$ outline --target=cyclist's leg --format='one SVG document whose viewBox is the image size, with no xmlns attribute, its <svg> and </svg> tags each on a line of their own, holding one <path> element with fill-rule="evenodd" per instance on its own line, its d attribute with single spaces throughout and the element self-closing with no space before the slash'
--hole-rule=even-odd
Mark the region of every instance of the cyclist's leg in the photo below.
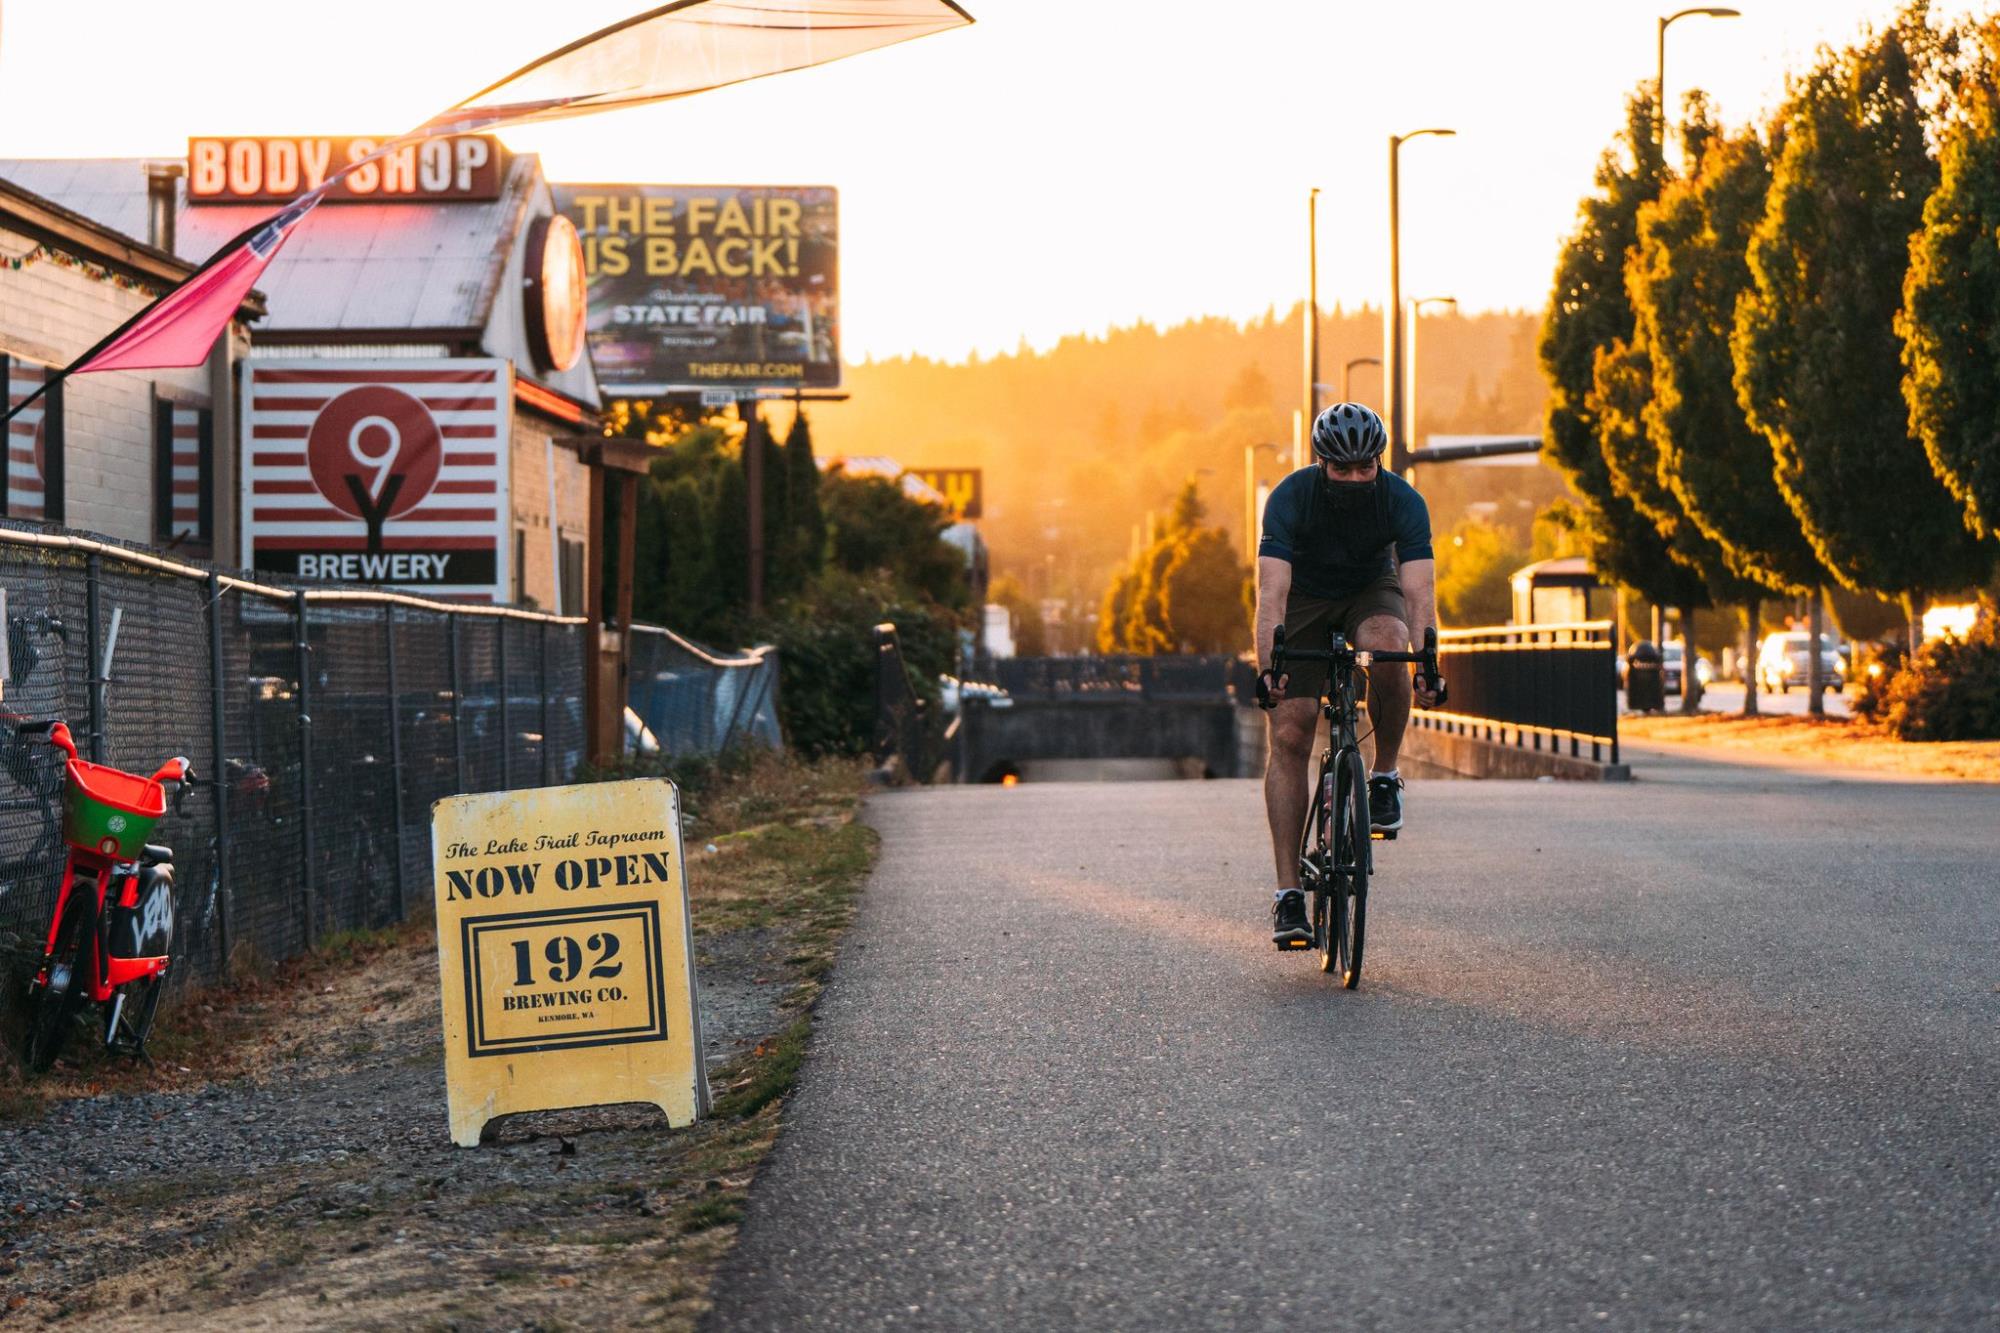
<svg viewBox="0 0 2000 1333">
<path fill-rule="evenodd" d="M 1357 647 L 1373 651 L 1406 652 L 1410 650 L 1405 602 L 1397 575 L 1391 572 L 1341 603 L 1336 609 L 1343 630 Z M 1370 670 L 1368 707 L 1374 745 L 1373 773 L 1395 772 L 1412 702 L 1409 671 L 1401 665 Z"/>
<path fill-rule="evenodd" d="M 1270 714 L 1265 797 L 1277 871 L 1277 887 L 1280 891 L 1299 887 L 1298 855 L 1309 793 L 1309 763 L 1318 720 L 1318 703 L 1328 675 L 1325 662 L 1296 662 L 1287 667 L 1286 698 Z M 1293 590 L 1287 601 L 1284 623 L 1286 641 L 1297 648 L 1324 650 L 1336 603 Z"/>
<path fill-rule="evenodd" d="M 1289 697 L 1274 708 L 1270 720 L 1270 749 L 1264 783 L 1267 812 L 1277 871 L 1276 886 L 1279 891 L 1299 888 L 1299 852 L 1307 811 L 1310 760 L 1317 724 L 1317 699 Z"/>
<path fill-rule="evenodd" d="M 1369 707 L 1374 734 L 1374 773 L 1395 772 L 1412 704 L 1412 685 L 1408 668 L 1400 664 L 1387 664 L 1370 670 Z M 1375 614 L 1362 621 L 1357 630 L 1356 641 L 1360 647 L 1374 651 L 1405 652 L 1410 651 L 1407 625 L 1402 619 L 1390 614 Z"/>
</svg>

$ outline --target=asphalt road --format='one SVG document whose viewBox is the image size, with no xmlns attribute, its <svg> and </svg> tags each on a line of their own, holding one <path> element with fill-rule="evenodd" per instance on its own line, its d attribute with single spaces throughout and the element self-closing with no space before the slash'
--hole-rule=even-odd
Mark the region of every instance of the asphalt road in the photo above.
<svg viewBox="0 0 2000 1333">
<path fill-rule="evenodd" d="M 1309 957 L 1272 951 L 1258 787 L 1248 782 L 1021 786 L 896 792 L 870 801 L 884 855 L 829 991 L 785 1134 L 755 1186 L 712 1329 L 1495 1329 L 1588 1328 L 1848 1329 L 2000 1327 L 2000 788 L 1868 781 L 1639 756 L 1634 785 L 1439 782 L 1413 787 L 1403 840 L 1380 845 L 1363 989 L 1340 992 Z"/>
</svg>

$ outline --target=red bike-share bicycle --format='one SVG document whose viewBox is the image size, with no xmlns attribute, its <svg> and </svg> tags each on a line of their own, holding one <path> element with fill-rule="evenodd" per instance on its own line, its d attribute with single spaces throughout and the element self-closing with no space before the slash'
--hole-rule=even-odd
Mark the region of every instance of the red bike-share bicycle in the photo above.
<svg viewBox="0 0 2000 1333">
<path fill-rule="evenodd" d="M 68 849 L 42 963 L 30 987 L 30 1016 L 24 1054 L 29 1070 L 42 1073 L 53 1064 L 86 1000 L 104 1006 L 103 1041 L 107 1049 L 143 1055 L 171 958 L 174 899 L 172 849 L 145 841 L 167 811 L 166 785 L 174 785 L 176 812 L 194 778 L 186 758 L 170 758 L 150 779 L 80 759 L 69 727 L 58 721 L 18 726 L 19 736 L 52 744 L 66 755 L 62 835 Z"/>
</svg>

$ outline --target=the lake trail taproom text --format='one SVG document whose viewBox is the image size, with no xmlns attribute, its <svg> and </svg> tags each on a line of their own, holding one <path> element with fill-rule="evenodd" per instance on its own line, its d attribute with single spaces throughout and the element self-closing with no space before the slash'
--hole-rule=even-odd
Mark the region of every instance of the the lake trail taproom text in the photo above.
<svg viewBox="0 0 2000 1333">
<path fill-rule="evenodd" d="M 453 1142 L 475 1147 L 483 1125 L 494 1116 L 537 1110 L 628 1102 L 656 1103 L 674 1126 L 689 1124 L 707 1108 L 677 790 L 665 780 L 642 780 L 450 797 L 433 806 L 433 850 L 449 1110 Z"/>
</svg>

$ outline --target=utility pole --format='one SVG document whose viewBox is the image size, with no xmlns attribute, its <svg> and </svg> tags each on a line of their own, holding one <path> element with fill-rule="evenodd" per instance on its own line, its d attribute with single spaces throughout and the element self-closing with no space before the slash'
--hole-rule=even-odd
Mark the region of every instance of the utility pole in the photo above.
<svg viewBox="0 0 2000 1333">
<path fill-rule="evenodd" d="M 1406 456 L 1404 390 L 1404 341 L 1400 279 L 1399 196 L 1399 149 L 1406 141 L 1426 135 L 1454 136 L 1455 129 L 1429 128 L 1389 137 L 1389 294 L 1385 305 L 1384 374 L 1385 422 L 1389 439 L 1385 465 L 1391 472 L 1401 472 Z"/>
<path fill-rule="evenodd" d="M 750 612 L 753 617 L 761 616 L 763 609 L 765 563 L 763 485 L 764 446 L 756 399 L 739 399 L 737 406 L 738 417 L 746 426 L 743 444 L 748 511 L 748 584 Z"/>
</svg>

